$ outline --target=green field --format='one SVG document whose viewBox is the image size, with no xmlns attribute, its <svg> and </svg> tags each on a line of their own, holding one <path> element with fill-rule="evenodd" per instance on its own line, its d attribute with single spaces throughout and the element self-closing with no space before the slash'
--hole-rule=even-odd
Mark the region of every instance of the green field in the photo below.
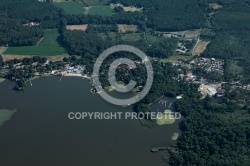
<svg viewBox="0 0 250 166">
<path fill-rule="evenodd" d="M 162 59 L 152 58 L 150 59 L 160 60 L 160 62 L 167 63 L 171 63 L 176 61 L 181 60 L 187 61 L 193 58 L 193 56 L 178 55 L 173 55 L 168 58 Z"/>
<path fill-rule="evenodd" d="M 129 33 L 127 34 L 122 34 L 122 35 L 121 39 L 128 42 L 135 41 L 137 41 L 142 40 L 143 36 L 143 34 L 141 33 Z"/>
<path fill-rule="evenodd" d="M 70 2 L 62 2 L 54 3 L 54 5 L 59 7 L 63 9 L 64 10 L 66 14 L 83 14 L 85 13 L 85 9 L 78 3 L 73 1 L 68 1 Z"/>
<path fill-rule="evenodd" d="M 54 30 L 45 30 L 44 33 L 44 38 L 40 41 L 38 45 L 34 46 L 26 46 L 14 47 L 10 47 L 3 53 L 5 54 L 24 55 L 38 55 L 49 56 L 66 54 L 66 50 L 62 47 L 59 44 L 57 40 L 59 36 L 57 29 L 52 29 Z"/>
<path fill-rule="evenodd" d="M 110 1 L 111 0 L 76 0 L 76 2 L 77 2 L 84 5 L 91 6 L 95 6 L 108 4 Z"/>
<path fill-rule="evenodd" d="M 112 16 L 114 13 L 112 9 L 111 10 L 110 6 L 93 6 L 84 14 L 95 15 L 108 16 Z"/>
</svg>

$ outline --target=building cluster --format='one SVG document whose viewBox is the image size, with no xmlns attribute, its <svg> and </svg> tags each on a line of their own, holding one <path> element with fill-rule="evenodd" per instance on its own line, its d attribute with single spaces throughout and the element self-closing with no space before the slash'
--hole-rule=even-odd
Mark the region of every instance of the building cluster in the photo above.
<svg viewBox="0 0 250 166">
<path fill-rule="evenodd" d="M 66 64 L 65 69 L 61 70 L 55 70 L 51 71 L 51 73 L 49 74 L 55 75 L 70 76 L 84 76 L 85 66 L 71 66 L 67 65 Z"/>
<path fill-rule="evenodd" d="M 186 54 L 188 50 L 185 45 L 184 43 L 179 42 L 178 45 L 177 49 L 174 51 L 178 54 Z"/>
<path fill-rule="evenodd" d="M 85 66 L 74 66 L 72 67 L 67 67 L 67 74 L 83 74 L 83 73 L 85 70 Z"/>
<path fill-rule="evenodd" d="M 224 63 L 223 61 L 219 61 L 214 58 L 198 58 L 194 59 L 194 60 L 190 62 L 190 66 L 192 67 L 196 66 L 194 67 L 199 67 L 204 69 L 208 72 L 216 71 L 222 74 L 224 74 Z"/>
<path fill-rule="evenodd" d="M 202 77 L 197 76 L 193 71 L 198 68 L 202 68 L 209 73 L 210 72 L 216 71 L 222 74 L 224 74 L 224 69 L 223 67 L 224 63 L 223 61 L 219 61 L 213 58 L 205 58 L 200 57 L 193 59 L 194 60 L 188 62 L 178 61 L 174 62 L 173 65 L 177 67 L 180 67 L 180 69 L 178 69 L 179 73 L 179 80 L 180 78 L 182 79 L 184 78 L 189 81 L 195 83 L 200 84 L 199 91 L 205 96 L 207 95 L 212 96 L 216 95 L 219 96 L 223 96 L 225 91 L 222 87 L 221 88 L 222 83 L 219 83 L 215 84 L 208 80 Z M 187 71 L 185 72 L 184 73 L 184 68 Z"/>
</svg>

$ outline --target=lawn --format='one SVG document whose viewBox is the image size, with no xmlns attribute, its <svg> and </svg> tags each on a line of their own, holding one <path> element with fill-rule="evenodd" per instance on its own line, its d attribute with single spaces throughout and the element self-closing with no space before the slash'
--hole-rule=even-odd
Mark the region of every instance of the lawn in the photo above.
<svg viewBox="0 0 250 166">
<path fill-rule="evenodd" d="M 84 14 L 95 15 L 108 16 L 112 16 L 114 13 L 112 9 L 111 10 L 110 6 L 93 6 Z"/>
<path fill-rule="evenodd" d="M 43 39 L 35 46 L 27 46 L 13 47 L 9 47 L 4 53 L 4 54 L 23 55 L 34 55 L 49 56 L 66 54 L 66 50 L 62 47 L 60 45 L 57 40 L 59 36 L 57 29 L 53 29 L 51 30 L 45 30 Z"/>
<path fill-rule="evenodd" d="M 85 9 L 78 3 L 73 1 L 68 1 L 70 2 L 60 2 L 54 3 L 54 5 L 59 7 L 63 9 L 64 10 L 66 14 L 83 14 L 85 13 Z"/>
<path fill-rule="evenodd" d="M 178 60 L 182 60 L 186 61 L 191 59 L 192 58 L 194 57 L 192 56 L 178 55 L 173 55 L 168 58 L 163 59 L 159 59 L 160 61 L 161 62 L 166 63 L 170 63 L 174 62 Z M 156 58 L 151 58 L 154 59 Z"/>
</svg>

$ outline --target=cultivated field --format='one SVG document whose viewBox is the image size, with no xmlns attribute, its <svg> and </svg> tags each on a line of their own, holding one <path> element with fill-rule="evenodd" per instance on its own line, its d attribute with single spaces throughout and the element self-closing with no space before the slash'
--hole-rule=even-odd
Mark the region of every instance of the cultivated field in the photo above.
<svg viewBox="0 0 250 166">
<path fill-rule="evenodd" d="M 34 57 L 30 55 L 13 55 L 5 54 L 3 55 L 2 56 L 4 61 L 6 61 L 16 59 L 21 59 Z M 62 55 L 58 56 L 43 56 L 41 57 L 46 57 L 48 59 L 52 61 L 62 61 L 64 57 L 69 57 L 69 55 Z"/>
<path fill-rule="evenodd" d="M 108 16 L 112 16 L 114 13 L 114 11 L 109 7 L 111 6 L 105 6 L 101 5 L 103 6 L 93 6 L 89 7 L 85 13 L 85 14 L 94 15 Z"/>
<path fill-rule="evenodd" d="M 70 2 L 57 2 L 53 4 L 61 8 L 65 11 L 66 14 L 83 14 L 85 13 L 85 9 L 78 3 L 73 1 L 68 1 Z"/>
<path fill-rule="evenodd" d="M 136 32 L 138 30 L 138 26 L 136 25 L 131 25 L 121 24 L 116 25 L 118 26 L 118 31 L 122 33 L 129 32 Z"/>
<path fill-rule="evenodd" d="M 88 24 L 84 24 L 80 25 L 67 25 L 66 28 L 68 30 L 77 30 L 86 31 L 88 27 Z"/>
<path fill-rule="evenodd" d="M 46 56 L 61 55 L 66 54 L 66 50 L 62 47 L 60 45 L 57 40 L 59 36 L 57 29 L 52 29 L 54 30 L 45 30 L 43 39 L 35 46 L 25 46 L 13 47 L 9 47 L 4 53 L 4 54 L 17 55 L 39 55 Z"/>
</svg>

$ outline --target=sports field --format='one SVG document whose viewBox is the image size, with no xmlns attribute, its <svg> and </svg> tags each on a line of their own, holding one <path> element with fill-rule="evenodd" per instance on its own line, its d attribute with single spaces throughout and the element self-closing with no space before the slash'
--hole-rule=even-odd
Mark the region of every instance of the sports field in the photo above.
<svg viewBox="0 0 250 166">
<path fill-rule="evenodd" d="M 78 3 L 74 1 L 69 1 L 67 2 L 58 2 L 54 3 L 54 5 L 59 7 L 63 9 L 64 10 L 66 14 L 83 14 L 85 13 L 85 9 Z"/>
<path fill-rule="evenodd" d="M 46 56 L 61 55 L 66 54 L 66 50 L 62 47 L 60 45 L 57 40 L 59 36 L 58 30 L 56 29 L 52 29 L 50 30 L 45 30 L 43 39 L 35 46 L 25 46 L 13 47 L 9 47 L 4 53 L 4 54 L 21 55 L 39 55 Z"/>
</svg>

